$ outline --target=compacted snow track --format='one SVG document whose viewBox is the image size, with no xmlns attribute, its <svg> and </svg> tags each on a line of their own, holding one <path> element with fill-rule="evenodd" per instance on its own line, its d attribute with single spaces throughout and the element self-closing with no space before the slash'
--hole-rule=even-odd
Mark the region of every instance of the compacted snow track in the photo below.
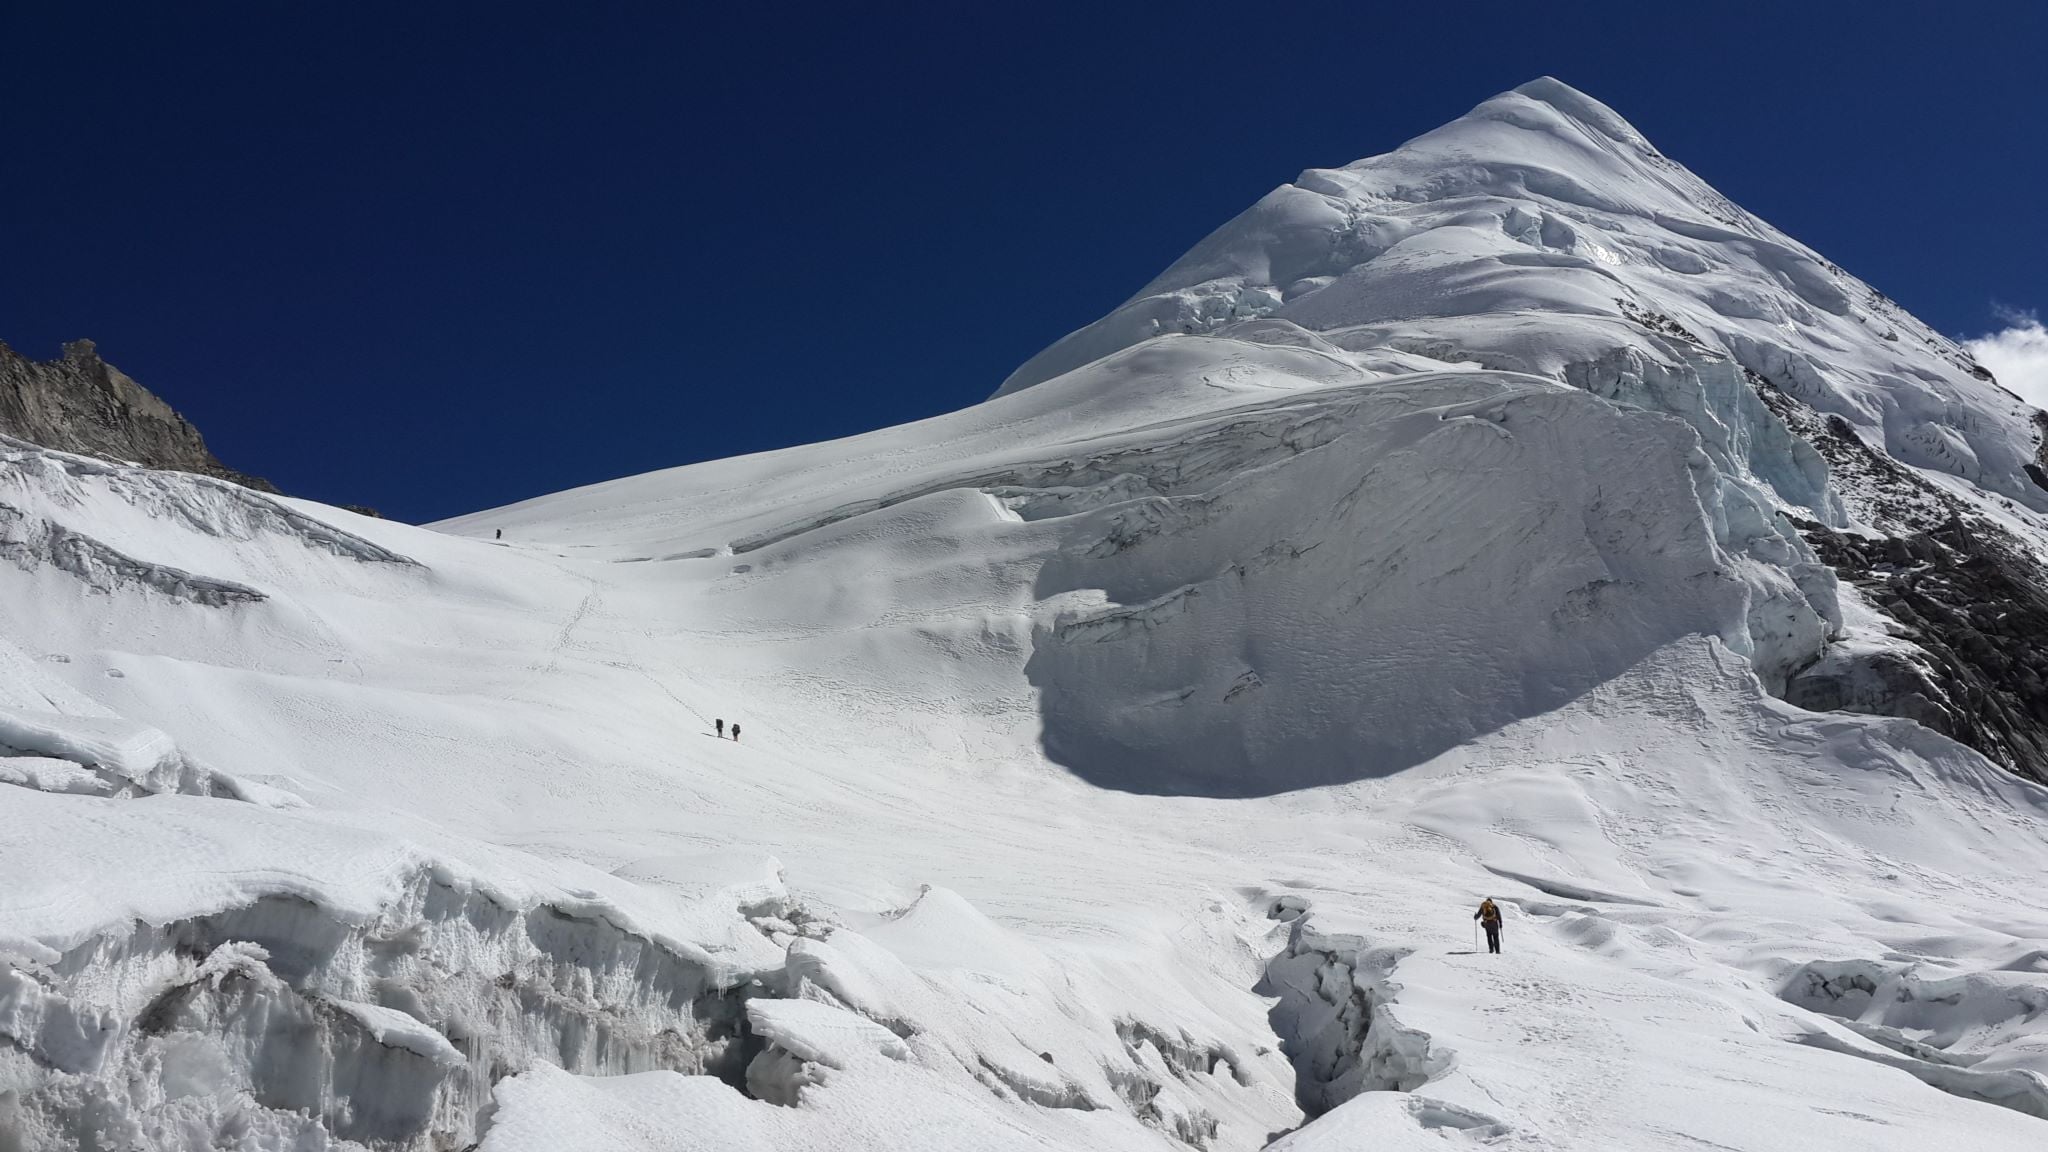
<svg viewBox="0 0 2048 1152">
<path fill-rule="evenodd" d="M 1584 95 L 1542 80 L 1384 157 L 1305 175 L 1214 235 L 1121 309 L 1027 364 L 987 404 L 867 436 L 620 480 L 420 529 L 187 477 L 0 443 L 0 1148 L 1062 1148 L 2036 1148 L 2048 1134 L 2048 922 L 2036 888 L 2048 855 L 2048 790 L 1910 717 L 1943 722 L 1975 651 L 1925 606 L 1963 565 L 1919 510 L 1940 507 L 2028 579 L 2044 538 L 2033 417 L 1911 316 L 1717 195 Z M 1470 912 L 1488 894 L 1507 909 L 1505 955 L 1474 951 Z M 1913 628 L 1891 617 L 1890 576 L 1915 580 Z M 1902 562 L 1882 537 L 1928 532 Z"/>
</svg>

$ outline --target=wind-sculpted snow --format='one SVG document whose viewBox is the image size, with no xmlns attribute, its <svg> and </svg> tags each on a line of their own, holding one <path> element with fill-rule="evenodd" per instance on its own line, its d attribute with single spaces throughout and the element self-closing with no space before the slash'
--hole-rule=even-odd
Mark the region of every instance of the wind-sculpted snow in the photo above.
<svg viewBox="0 0 2048 1152">
<path fill-rule="evenodd" d="M 1160 336 L 1219 331 L 1252 316 L 1287 321 L 1346 351 L 1364 354 L 1390 347 L 1548 376 L 1632 347 L 1665 359 L 1630 317 L 1648 314 L 1672 318 L 1707 349 L 1759 373 L 1823 413 L 1842 416 L 1905 463 L 1958 476 L 2039 510 L 2048 510 L 2048 494 L 2025 474 L 2040 440 L 2024 404 L 1995 387 L 1958 345 L 1925 327 L 1868 286 L 1739 208 L 1655 148 L 1609 108 L 1547 77 L 1487 101 L 1466 116 L 1388 153 L 1337 169 L 1310 169 L 1211 235 L 1115 312 L 1052 346 L 1012 374 L 997 395 L 1024 390 L 1125 347 Z"/>
<path fill-rule="evenodd" d="M 412 565 L 412 560 L 302 512 L 285 498 L 258 493 L 223 480 L 164 472 L 41 449 L 0 435 L 0 488 L 17 500 L 43 502 L 59 508 L 75 509 L 103 526 L 180 522 L 197 535 L 247 543 L 267 534 L 294 539 L 305 547 L 360 562 Z"/>
<path fill-rule="evenodd" d="M 243 610 L 269 599 L 261 586 L 330 557 L 354 563 L 417 568 L 416 562 L 289 506 L 282 498 L 256 493 L 211 477 L 156 471 L 48 451 L 0 436 L 0 559 L 29 574 L 58 573 L 99 595 L 139 589 L 178 603 L 219 610 Z M 224 570 L 236 571 L 243 579 L 211 574 Z M 258 552 L 268 555 L 269 563 L 255 561 Z M 182 531 L 166 533 L 165 525 L 177 525 Z"/>
<path fill-rule="evenodd" d="M 1316 348 L 1376 374 L 1397 370 L 1396 354 L 1538 375 L 1687 421 L 1722 474 L 1751 481 L 1775 508 L 1838 531 L 1855 526 L 1927 532 L 1959 513 L 1980 521 L 1977 532 L 2017 532 L 2024 583 L 2048 583 L 2048 534 L 2035 514 L 2048 510 L 2042 420 L 1956 346 L 1871 288 L 1728 201 L 1597 102 L 1547 77 L 1485 102 L 1468 115 L 1388 153 L 1337 169 L 1311 169 L 1217 231 L 1109 316 L 1061 340 L 1015 372 L 996 395 L 1024 394 L 1060 377 L 1093 378 L 1095 388 L 1128 386 L 1098 370 L 1106 356 L 1208 334 Z M 1828 656 L 1859 689 L 1801 696 L 1926 719 L 1945 706 L 1919 702 L 1969 684 L 2006 679 L 2009 654 L 1967 658 L 1930 692 L 1906 686 L 1901 667 L 1864 668 L 1868 628 Z M 1951 719 L 1942 726 L 2020 772 L 2038 775 L 2048 767 L 2009 749 L 2048 743 L 2048 713 L 2022 706 L 2036 718 L 1986 729 Z M 2021 683 L 1992 690 L 1996 703 L 2036 695 Z M 1803 559 L 1799 581 L 1812 592 L 1823 577 Z"/>
<path fill-rule="evenodd" d="M 184 757 L 164 732 L 121 721 L 0 707 L 0 781 L 42 790 L 109 796 L 126 796 L 177 793 L 247 798 L 234 781 L 218 776 Z"/>
<path fill-rule="evenodd" d="M 2048 1009 L 2048 971 L 1994 971 L 1928 979 L 1918 973 L 1919 964 L 1814 961 L 1798 968 L 1787 981 L 1784 998 L 1820 1014 L 1840 1019 L 1853 1038 L 1818 1029 L 1800 1041 L 1899 1068 L 1936 1087 L 1966 1098 L 1986 1101 L 2048 1120 Z"/>
<path fill-rule="evenodd" d="M 262 592 L 234 582 L 198 576 L 168 565 L 155 564 L 129 557 L 101 543 L 46 520 L 31 520 L 18 510 L 0 504 L 0 555 L 27 571 L 44 565 L 66 572 L 96 591 L 107 592 L 122 584 L 153 589 L 173 599 L 215 607 L 263 601 Z"/>
<path fill-rule="evenodd" d="M 102 797 L 131 798 L 169 793 L 238 799 L 272 807 L 296 805 L 297 798 L 262 785 L 218 773 L 189 757 L 165 731 L 129 721 L 76 692 L 35 666 L 21 651 L 0 638 L 0 784 L 46 792 Z"/>
<path fill-rule="evenodd" d="M 1048 755 L 1105 787 L 1241 796 L 1396 772 L 1501 723 L 1551 710 L 1685 634 L 1716 634 L 1747 656 L 1770 686 L 1815 659 L 1838 621 L 1831 580 L 1765 498 L 1716 470 L 1681 423 L 1616 409 L 1564 388 L 1541 389 L 1477 374 L 1386 385 L 1347 402 L 1288 412 L 1292 426 L 1277 435 L 1250 435 L 1242 415 L 1230 427 L 1230 443 L 1295 442 L 1297 451 L 1266 464 L 1223 458 L 1193 495 L 1160 494 L 1088 512 L 1070 538 L 1111 540 L 1109 547 L 1068 547 L 1040 572 L 1039 593 L 1105 588 L 1113 606 L 1062 612 L 1037 640 L 1027 673 L 1042 691 Z"/>
<path fill-rule="evenodd" d="M 0 459 L 0 976 L 0 1148 L 451 1149 L 1214 1150 L 1367 1148 L 2029 1150 L 2041 1147 L 2048 792 L 2024 778 L 2043 666 L 2025 646 L 2047 545 L 2034 427 L 1944 339 L 1693 179 L 1592 100 L 1543 81 L 1384 158 L 1306 175 L 1203 243 L 1127 307 L 1045 353 L 986 404 L 845 440 L 631 477 L 423 528 L 11 444 Z M 1481 951 L 1471 910 L 1489 894 L 1505 912 L 1505 952 Z"/>
<path fill-rule="evenodd" d="M 1816 658 L 1841 625 L 1832 578 L 1776 509 L 1790 497 L 1810 513 L 1840 518 L 1817 453 L 1794 438 L 1725 361 L 1658 371 L 1631 360 L 1590 381 L 1614 396 L 1690 386 L 1703 393 L 1690 423 L 1601 401 L 1561 384 L 1484 370 L 1377 377 L 1303 352 L 1204 339 L 1131 349 L 1038 390 L 993 403 L 977 422 L 930 452 L 850 450 L 806 513 L 776 510 L 704 529 L 729 532 L 727 586 L 749 600 L 828 572 L 850 590 L 857 571 L 915 569 L 962 601 L 927 624 L 971 604 L 1013 603 L 1028 578 L 1030 646 L 1007 645 L 1037 694 L 1046 754 L 1093 783 L 1138 791 L 1251 796 L 1396 772 L 1471 736 L 1559 705 L 1685 634 L 1711 633 L 1748 657 L 1774 691 Z M 579 528 L 636 507 L 626 480 L 576 500 Z M 1229 387 L 1188 375 L 1190 355 L 1231 366 Z M 1088 406 L 1119 411 L 1121 426 L 1089 433 Z M 961 449 L 988 445 L 963 468 Z"/>
</svg>

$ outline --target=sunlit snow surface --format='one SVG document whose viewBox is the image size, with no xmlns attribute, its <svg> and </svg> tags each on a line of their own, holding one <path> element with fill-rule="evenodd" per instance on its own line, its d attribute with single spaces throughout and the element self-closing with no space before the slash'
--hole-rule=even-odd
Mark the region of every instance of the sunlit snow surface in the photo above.
<svg viewBox="0 0 2048 1152">
<path fill-rule="evenodd" d="M 26 1147 L 645 1149 L 1287 1148 L 2038 1149 L 2048 1138 L 2048 795 L 1909 721 L 1799 712 L 1770 693 L 1867 616 L 1779 514 L 1855 528 L 1867 505 L 1759 400 L 1745 366 L 2038 541 L 2031 418 L 1942 339 L 1658 156 L 1612 113 L 1554 82 L 1537 82 L 1385 158 L 1305 176 L 1213 236 L 1120 311 L 1037 358 L 986 405 L 849 440 L 635 477 L 419 530 L 184 477 L 0 445 L 0 1129 Z M 1490 894 L 1506 908 L 1505 955 L 1476 952 L 1472 908 Z"/>
</svg>

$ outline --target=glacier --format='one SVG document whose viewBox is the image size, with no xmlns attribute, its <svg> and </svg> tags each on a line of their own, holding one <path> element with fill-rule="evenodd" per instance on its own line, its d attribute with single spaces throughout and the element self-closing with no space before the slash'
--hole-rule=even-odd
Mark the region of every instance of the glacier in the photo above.
<svg viewBox="0 0 2048 1152">
<path fill-rule="evenodd" d="M 1729 202 L 1592 98 L 1545 78 L 1381 157 L 1305 173 L 1218 230 L 1119 308 L 1025 363 L 983 404 L 859 437 L 629 477 L 418 528 L 193 476 L 0 440 L 0 1149 L 1252 1149 L 1421 1148 L 2037 1148 L 2048 1134 L 2048 789 L 2026 702 L 2041 683 L 2026 642 L 2048 545 L 2041 419 L 1955 345 L 1843 270 Z M 1506 910 L 1504 955 L 1478 950 L 1469 916 L 1486 895 Z"/>
</svg>

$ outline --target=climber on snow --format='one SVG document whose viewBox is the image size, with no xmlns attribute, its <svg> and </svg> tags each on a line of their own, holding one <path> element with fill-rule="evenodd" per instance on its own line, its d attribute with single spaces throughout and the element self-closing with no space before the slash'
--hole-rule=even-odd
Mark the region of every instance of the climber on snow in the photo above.
<svg viewBox="0 0 2048 1152">
<path fill-rule="evenodd" d="M 736 720 L 731 727 L 731 737 L 736 743 L 740 738 L 740 725 Z"/>
<path fill-rule="evenodd" d="M 1500 941 L 1502 922 L 1500 910 L 1496 903 L 1489 897 L 1483 900 L 1474 916 L 1485 930 L 1489 954 L 1500 954 Z"/>
<path fill-rule="evenodd" d="M 725 723 L 722 718 L 714 720 L 717 737 L 722 739 L 724 736 Z"/>
</svg>

